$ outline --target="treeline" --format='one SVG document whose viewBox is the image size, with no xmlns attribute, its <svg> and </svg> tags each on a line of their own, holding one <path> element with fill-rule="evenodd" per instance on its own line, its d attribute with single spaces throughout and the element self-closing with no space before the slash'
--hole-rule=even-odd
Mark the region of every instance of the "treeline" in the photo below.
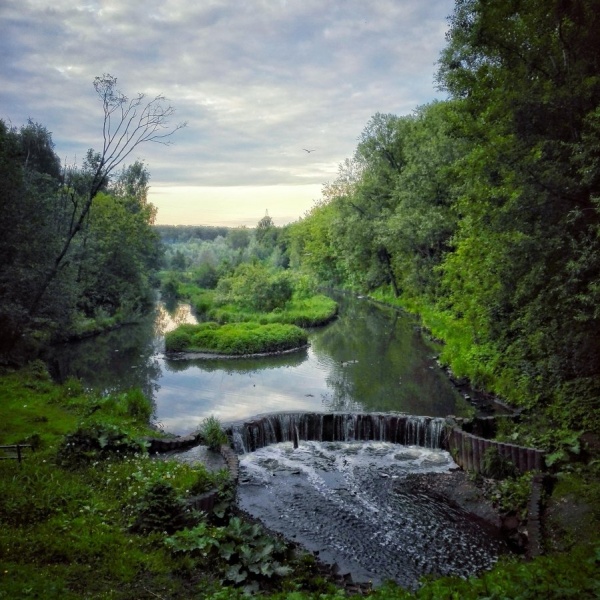
<svg viewBox="0 0 600 600">
<path fill-rule="evenodd" d="M 36 349 L 54 340 L 97 331 L 134 319 L 150 306 L 151 274 L 161 254 L 158 234 L 151 228 L 156 210 L 147 200 L 149 173 L 140 160 L 128 166 L 125 161 L 138 146 L 147 142 L 167 143 L 169 137 L 186 124 L 169 125 L 174 109 L 161 94 L 149 99 L 143 93 L 127 96 L 120 91 L 115 76 L 104 74 L 94 79 L 93 86 L 101 105 L 101 151 L 88 150 L 82 166 L 62 165 L 54 150 L 51 134 L 42 124 L 31 122 L 17 130 L 0 120 L 0 335 L 0 361 L 18 362 L 35 356 Z"/>
<path fill-rule="evenodd" d="M 156 225 L 155 229 L 165 243 L 182 243 L 194 240 L 213 241 L 219 236 L 226 237 L 230 228 L 223 226 L 212 226 L 172 225 Z"/>
<path fill-rule="evenodd" d="M 289 263 L 322 281 L 394 300 L 422 314 L 426 325 L 447 342 L 444 357 L 456 372 L 520 405 L 544 413 L 549 422 L 579 429 L 598 428 L 600 375 L 600 0 L 491 0 L 457 0 L 439 65 L 438 82 L 450 99 L 421 107 L 408 117 L 377 113 L 365 127 L 353 157 L 341 165 L 338 178 L 324 188 L 322 201 L 287 231 Z"/>
<path fill-rule="evenodd" d="M 219 277 L 230 274 L 242 263 L 253 262 L 260 262 L 275 269 L 288 267 L 289 261 L 287 249 L 288 243 L 285 228 L 278 228 L 268 214 L 258 220 L 256 227 L 250 228 L 243 226 L 234 228 L 205 226 L 155 226 L 156 230 L 159 234 L 164 247 L 163 269 L 186 273 L 187 280 L 202 287 L 214 287 Z"/>
<path fill-rule="evenodd" d="M 0 356 L 14 358 L 35 352 L 35 347 L 66 336 L 83 334 L 91 330 L 134 319 L 147 309 L 151 302 L 152 273 L 161 257 L 159 238 L 151 226 L 156 210 L 147 200 L 149 174 L 143 163 L 138 162 L 123 168 L 112 178 L 105 176 L 98 181 L 97 173 L 100 156 L 91 151 L 81 167 L 67 167 L 62 165 L 54 150 L 51 133 L 42 125 L 32 122 L 19 128 L 10 127 L 0 120 L 0 213 Z"/>
</svg>

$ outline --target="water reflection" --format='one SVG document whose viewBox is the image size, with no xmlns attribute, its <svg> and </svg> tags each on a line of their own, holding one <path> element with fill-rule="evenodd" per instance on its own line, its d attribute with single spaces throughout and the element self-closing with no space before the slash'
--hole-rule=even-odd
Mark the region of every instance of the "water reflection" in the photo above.
<svg viewBox="0 0 600 600">
<path fill-rule="evenodd" d="M 168 309 L 163 303 L 158 303 L 155 317 L 143 323 L 55 349 L 48 358 L 53 372 L 60 380 L 72 375 L 83 380 L 84 384 L 103 393 L 138 386 L 155 401 L 155 419 L 173 433 L 184 434 L 195 430 L 204 418 L 212 414 L 224 421 L 246 418 L 259 413 L 284 410 L 333 411 L 395 411 L 434 416 L 464 413 L 467 409 L 465 402 L 452 388 L 431 357 L 438 349 L 423 340 L 412 319 L 394 310 L 365 301 L 340 297 L 340 317 L 328 326 L 309 332 L 310 347 L 290 354 L 250 359 L 171 360 L 164 356 L 164 334 L 181 323 L 195 322 L 194 316 L 185 304 Z"/>
<path fill-rule="evenodd" d="M 195 324 L 198 322 L 189 304 L 168 302 L 158 302 L 156 305 L 154 325 L 154 334 L 156 338 L 162 340 L 165 334 L 173 330 L 180 325 L 185 324 Z"/>
</svg>

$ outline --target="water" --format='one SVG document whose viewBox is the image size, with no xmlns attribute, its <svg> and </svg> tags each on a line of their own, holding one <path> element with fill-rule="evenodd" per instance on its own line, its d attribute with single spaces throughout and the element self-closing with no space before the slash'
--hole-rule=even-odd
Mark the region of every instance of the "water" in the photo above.
<svg viewBox="0 0 600 600">
<path fill-rule="evenodd" d="M 302 441 L 296 450 L 291 442 L 268 446 L 241 457 L 237 503 L 242 509 L 267 525 L 271 530 L 281 533 L 319 556 L 327 564 L 337 564 L 342 573 L 350 573 L 354 581 L 371 581 L 376 586 L 389 578 L 406 588 L 415 588 L 420 577 L 427 574 L 469 576 L 491 567 L 507 548 L 497 537 L 463 511 L 422 492 L 410 484 L 411 475 L 427 473 L 445 474 L 456 467 L 447 451 L 379 442 L 322 442 Z"/>
<path fill-rule="evenodd" d="M 60 380 L 70 376 L 79 377 L 85 385 L 104 393 L 138 386 L 155 402 L 155 420 L 171 433 L 186 434 L 194 431 L 205 417 L 214 415 L 223 421 L 243 419 L 259 413 L 279 411 L 393 411 L 419 415 L 440 416 L 465 414 L 468 409 L 466 402 L 453 388 L 433 359 L 440 349 L 423 339 L 412 318 L 397 311 L 363 300 L 341 296 L 339 318 L 327 326 L 310 331 L 308 349 L 285 355 L 251 359 L 171 360 L 164 355 L 164 333 L 181 322 L 194 322 L 188 306 L 180 306 L 170 313 L 162 303 L 157 306 L 156 318 L 77 343 L 54 348 L 48 359 L 52 370 Z"/>
<path fill-rule="evenodd" d="M 302 440 L 323 442 L 336 441 L 368 441 L 372 440 L 407 445 L 415 445 L 431 448 L 443 448 L 443 435 L 445 419 L 441 418 L 407 415 L 395 413 L 309 413 L 279 412 L 255 417 L 245 422 L 239 421 L 228 425 L 227 430 L 232 439 L 235 451 L 242 454 L 273 444 L 291 441 L 295 446 Z"/>
<path fill-rule="evenodd" d="M 103 394 L 139 386 L 155 403 L 154 419 L 166 430 L 176 434 L 193 433 L 204 418 L 212 414 L 224 421 L 242 421 L 258 414 L 282 412 L 404 413 L 434 417 L 466 414 L 469 408 L 436 364 L 434 357 L 440 349 L 423 339 L 410 316 L 363 300 L 341 297 L 339 319 L 309 333 L 310 347 L 288 355 L 248 359 L 173 360 L 164 355 L 164 333 L 179 323 L 195 321 L 188 307 L 182 305 L 171 311 L 159 302 L 154 319 L 73 344 L 53 348 L 46 359 L 57 378 L 77 377 L 87 386 Z M 448 454 L 438 449 L 400 446 L 380 441 L 354 443 L 301 441 L 297 449 L 291 441 L 272 445 L 243 456 L 238 504 L 273 528 L 318 553 L 325 562 L 336 563 L 357 580 L 380 581 L 393 578 L 406 587 L 414 587 L 420 575 L 428 573 L 468 575 L 490 567 L 503 549 L 501 544 L 462 512 L 411 488 L 409 478 L 416 473 L 446 473 L 454 466 Z M 192 450 L 187 458 L 192 461 L 204 460 Z"/>
</svg>

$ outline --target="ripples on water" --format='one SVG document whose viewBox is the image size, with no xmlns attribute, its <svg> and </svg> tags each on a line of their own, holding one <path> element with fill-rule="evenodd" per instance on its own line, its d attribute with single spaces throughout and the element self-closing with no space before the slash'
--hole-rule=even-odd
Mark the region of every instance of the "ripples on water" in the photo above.
<svg viewBox="0 0 600 600">
<path fill-rule="evenodd" d="M 505 548 L 498 540 L 492 538 L 464 512 L 421 493 L 412 492 L 404 483 L 410 473 L 445 473 L 455 466 L 448 452 L 379 442 L 343 443 L 302 442 L 296 450 L 291 443 L 272 445 L 241 457 L 240 485 L 238 489 L 238 505 L 270 528 L 299 543 L 310 551 L 316 551 L 324 562 L 338 565 L 343 572 L 350 572 L 355 581 L 372 581 L 377 584 L 391 578 L 406 588 L 415 588 L 421 575 L 430 574 L 468 576 L 491 567 Z"/>
</svg>

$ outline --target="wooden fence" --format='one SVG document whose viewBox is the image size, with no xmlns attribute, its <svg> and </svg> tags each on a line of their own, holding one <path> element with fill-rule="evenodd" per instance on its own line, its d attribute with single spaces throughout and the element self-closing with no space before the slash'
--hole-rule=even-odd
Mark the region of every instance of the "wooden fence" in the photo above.
<svg viewBox="0 0 600 600">
<path fill-rule="evenodd" d="M 32 446 L 29 444 L 17 444 L 13 445 L 0 445 L 0 460 L 18 460 L 19 464 L 22 460 L 23 456 L 23 450 L 27 448 L 31 449 Z"/>
<path fill-rule="evenodd" d="M 477 472 L 481 472 L 484 466 L 483 462 L 486 451 L 491 448 L 495 448 L 501 456 L 511 461 L 519 471 L 524 472 L 533 470 L 540 471 L 544 470 L 544 451 L 486 439 L 464 431 L 458 427 L 447 426 L 446 448 L 451 454 L 456 463 L 465 470 Z"/>
</svg>

